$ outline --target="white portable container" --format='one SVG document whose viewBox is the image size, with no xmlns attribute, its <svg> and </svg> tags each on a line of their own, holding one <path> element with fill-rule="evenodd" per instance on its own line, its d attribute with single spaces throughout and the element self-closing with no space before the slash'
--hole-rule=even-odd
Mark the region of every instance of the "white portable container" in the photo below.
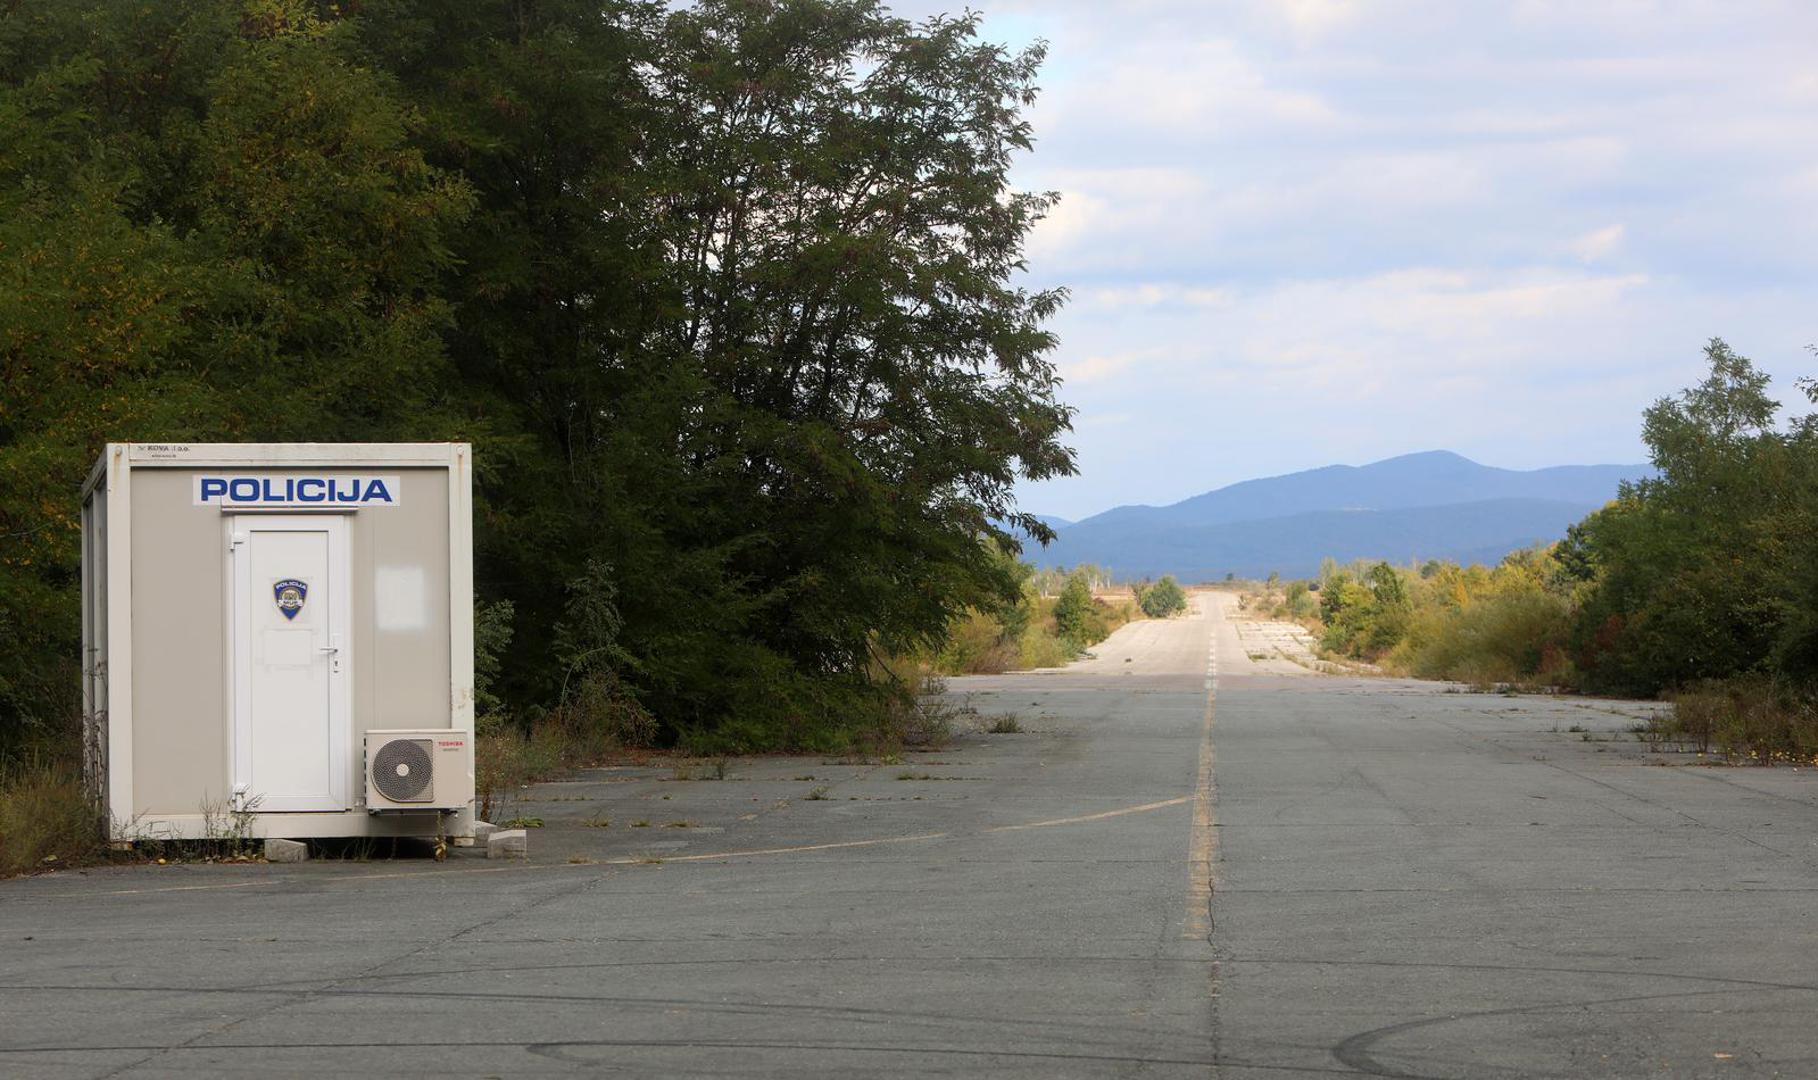
<svg viewBox="0 0 1818 1080">
<path fill-rule="evenodd" d="M 109 444 L 82 491 L 85 762 L 90 783 L 107 810 L 113 839 L 203 839 L 227 834 L 279 838 L 472 835 L 473 749 L 471 449 L 467 444 L 121 444 Z"/>
</svg>

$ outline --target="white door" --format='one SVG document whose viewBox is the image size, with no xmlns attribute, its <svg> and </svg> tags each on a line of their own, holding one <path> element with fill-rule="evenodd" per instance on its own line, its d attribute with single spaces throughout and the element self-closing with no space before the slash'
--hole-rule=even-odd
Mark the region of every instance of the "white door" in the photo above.
<svg viewBox="0 0 1818 1080">
<path fill-rule="evenodd" d="M 351 765 L 349 602 L 347 520 L 339 516 L 234 515 L 229 518 L 232 584 L 230 644 L 233 654 L 233 799 L 236 807 L 270 811 L 347 810 Z"/>
</svg>

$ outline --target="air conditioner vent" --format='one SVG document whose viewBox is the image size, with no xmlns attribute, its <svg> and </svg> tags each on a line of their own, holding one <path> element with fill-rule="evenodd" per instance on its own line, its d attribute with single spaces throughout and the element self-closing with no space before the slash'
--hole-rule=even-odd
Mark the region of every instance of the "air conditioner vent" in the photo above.
<svg viewBox="0 0 1818 1080">
<path fill-rule="evenodd" d="M 388 801 L 403 803 L 426 802 L 433 798 L 433 740 L 396 738 L 382 743 L 371 759 L 371 779 L 374 789 Z"/>
<path fill-rule="evenodd" d="M 364 738 L 365 807 L 369 813 L 412 813 L 459 810 L 469 805 L 473 797 L 474 769 L 472 737 L 468 732 L 451 729 L 368 729 Z"/>
</svg>

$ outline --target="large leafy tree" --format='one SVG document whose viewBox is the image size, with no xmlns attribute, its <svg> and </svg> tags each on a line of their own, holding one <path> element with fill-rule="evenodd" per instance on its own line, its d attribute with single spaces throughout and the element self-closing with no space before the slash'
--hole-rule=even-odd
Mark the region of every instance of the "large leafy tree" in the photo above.
<svg viewBox="0 0 1818 1080">
<path fill-rule="evenodd" d="M 1018 289 L 1022 240 L 1051 200 L 1010 187 L 1007 166 L 1031 138 L 1019 111 L 1030 99 L 1039 53 L 1012 54 L 977 41 L 973 19 L 910 24 L 869 3 L 798 0 L 786 3 L 703 3 L 677 10 L 639 3 L 376 5 L 365 18 L 367 47 L 397 71 L 430 123 L 422 139 L 432 160 L 460 170 L 477 188 L 478 210 L 461 243 L 451 347 L 474 397 L 513 421 L 487 492 L 482 582 L 517 599 L 524 628 L 513 665 L 520 697 L 548 697 L 572 674 L 541 661 L 565 588 L 609 588 L 622 616 L 613 649 L 627 682 L 679 735 L 745 745 L 832 738 L 878 703 L 872 657 L 937 641 L 964 606 L 1018 603 L 1018 579 L 981 539 L 1014 542 L 999 525 L 1044 532 L 1014 509 L 1012 482 L 1071 469 L 1044 321 L 1061 297 Z"/>
<path fill-rule="evenodd" d="M 1047 531 L 1015 509 L 1013 482 L 1072 469 L 1045 322 L 1062 296 L 1019 287 L 1023 239 L 1052 201 L 1009 184 L 1010 158 L 1031 144 L 1025 119 L 1040 51 L 1013 53 L 978 41 L 973 18 L 910 23 L 865 0 L 709 1 L 682 8 L 637 0 L 372 0 L 356 5 L 260 0 L 138 6 L 98 1 L 0 8 L 0 354 L 7 397 L 0 407 L 0 724 L 66 708 L 74 678 L 32 682 L 45 657 L 74 655 L 72 490 L 104 439 L 473 438 L 479 443 L 481 589 L 514 602 L 513 643 L 493 688 L 518 705 L 551 701 L 580 664 L 603 665 L 680 736 L 732 745 L 828 742 L 882 704 L 872 657 L 936 641 L 963 607 L 1016 603 L 1019 583 L 994 546 Z M 564 612 L 598 611 L 612 641 L 578 642 Z"/>
<path fill-rule="evenodd" d="M 1775 425 L 1779 404 L 1769 396 L 1769 378 L 1719 339 L 1706 346 L 1707 378 L 1679 395 L 1658 401 L 1645 413 L 1643 433 L 1659 475 L 1626 487 L 1619 499 L 1578 527 L 1565 545 L 1567 567 L 1592 582 L 1584 594 L 1577 634 L 1580 662 L 1590 686 L 1623 692 L 1650 693 L 1695 680 L 1768 670 L 1810 679 L 1811 622 L 1803 613 L 1810 594 L 1811 500 L 1818 456 L 1810 417 L 1795 423 L 1790 433 Z"/>
<path fill-rule="evenodd" d="M 466 210 L 465 182 L 426 164 L 409 139 L 418 119 L 391 94 L 388 77 L 349 62 L 342 27 L 303 4 L 217 2 L 186 5 L 26 4 L 0 10 L 0 743 L 53 737 L 73 719 L 77 486 L 104 440 L 181 438 L 268 439 L 404 438 L 452 431 L 440 332 L 447 312 L 434 287 L 449 263 L 443 236 Z"/>
</svg>

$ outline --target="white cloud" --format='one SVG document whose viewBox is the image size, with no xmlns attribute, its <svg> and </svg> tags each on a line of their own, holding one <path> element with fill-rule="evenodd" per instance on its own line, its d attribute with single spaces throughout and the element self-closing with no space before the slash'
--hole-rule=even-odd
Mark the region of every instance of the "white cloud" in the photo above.
<svg viewBox="0 0 1818 1080">
<path fill-rule="evenodd" d="M 1072 384 L 1085 384 L 1112 379 L 1145 357 L 1145 352 L 1132 352 L 1090 355 L 1079 361 L 1061 364 L 1060 371 L 1063 379 Z"/>
<path fill-rule="evenodd" d="M 1053 89 L 1040 112 L 1052 131 L 1115 131 L 1126 137 L 1134 130 L 1153 132 L 1169 138 L 1199 141 L 1259 130 L 1278 132 L 1284 128 L 1317 128 L 1332 124 L 1339 114 L 1319 93 L 1273 81 L 1234 41 L 1220 38 L 1160 37 L 1144 43 L 1143 49 L 1101 56 L 1076 79 Z"/>
<path fill-rule="evenodd" d="M 1785 381 L 1812 369 L 1810 300 L 1818 284 L 1818 94 L 1808 43 L 1818 39 L 1818 7 L 1807 0 L 1276 0 L 978 0 L 987 37 L 998 23 L 1053 43 L 1034 120 L 1037 149 L 1017 167 L 1021 187 L 1063 192 L 1063 203 L 1030 240 L 1031 284 L 1069 286 L 1075 299 L 1056 321 L 1067 401 L 1081 409 L 1076 439 L 1083 476 L 1029 489 L 1029 506 L 1077 517 L 1122 501 L 1171 499 L 1262 473 L 1444 446 L 1505 466 L 1639 458 L 1639 409 L 1697 378 L 1701 343 L 1719 333 Z M 907 0 L 903 14 L 948 9 L 936 0 Z"/>
<path fill-rule="evenodd" d="M 1197 308 L 1215 308 L 1229 306 L 1234 300 L 1233 293 L 1228 289 L 1191 286 L 1171 283 L 1146 283 L 1136 285 L 1096 289 L 1087 294 L 1081 302 L 1090 307 L 1110 309 L 1131 308 L 1148 308 L 1167 305 Z"/>
<path fill-rule="evenodd" d="M 1091 428 L 1112 427 L 1126 424 L 1135 419 L 1135 414 L 1126 412 L 1088 414 L 1075 419 L 1075 428 Z"/>
<path fill-rule="evenodd" d="M 1348 27 L 1359 16 L 1359 4 L 1352 0 L 1272 0 L 1272 5 L 1297 32 L 1310 35 L 1322 35 Z"/>
<path fill-rule="evenodd" d="M 1593 230 L 1575 238 L 1568 245 L 1568 250 L 1583 262 L 1590 263 L 1606 259 L 1621 247 L 1625 234 L 1625 227 L 1619 223 Z"/>
</svg>

